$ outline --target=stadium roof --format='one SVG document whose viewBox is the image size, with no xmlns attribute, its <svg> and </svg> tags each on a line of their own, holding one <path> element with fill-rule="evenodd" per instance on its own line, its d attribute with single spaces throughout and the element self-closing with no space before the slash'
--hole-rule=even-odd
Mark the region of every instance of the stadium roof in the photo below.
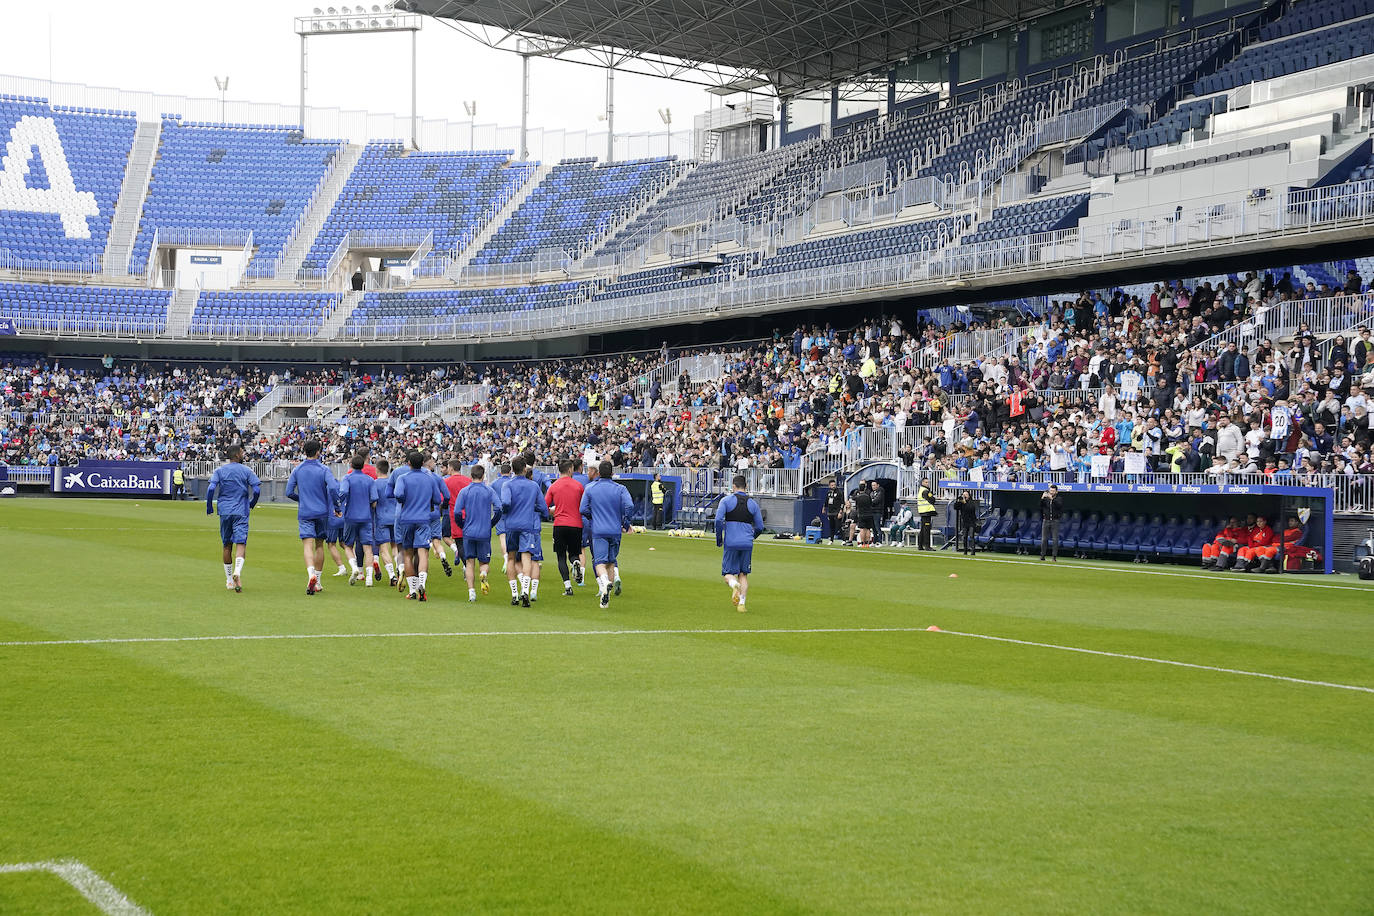
<svg viewBox="0 0 1374 916">
<path fill-rule="evenodd" d="M 447 23 L 490 46 L 554 57 L 570 57 L 620 67 L 636 63 L 653 75 L 721 85 L 766 79 L 780 95 L 793 95 L 892 67 L 915 55 L 933 51 L 1087 0 L 732 0 L 409 0 L 405 6 Z"/>
</svg>

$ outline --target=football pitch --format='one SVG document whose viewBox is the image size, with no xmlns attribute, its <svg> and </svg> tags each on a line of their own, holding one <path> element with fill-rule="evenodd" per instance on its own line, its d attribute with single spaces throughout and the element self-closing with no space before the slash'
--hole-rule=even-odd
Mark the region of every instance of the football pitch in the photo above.
<svg viewBox="0 0 1374 916">
<path fill-rule="evenodd" d="M 54 500 L 0 501 L 0 914 L 100 912 L 56 873 L 22 864 L 79 862 L 145 913 L 759 912 L 1162 913 L 1368 913 L 1374 910 L 1374 592 L 1351 577 L 1207 575 L 1186 568 L 848 550 L 759 540 L 747 615 L 731 608 L 713 542 L 627 535 L 622 553 L 625 594 L 601 611 L 591 585 L 564 599 L 551 556 L 536 606 L 512 609 L 497 560 L 491 594 L 470 605 L 460 580 L 431 575 L 427 605 L 328 577 L 325 593 L 307 598 L 293 511 L 268 505 L 255 512 L 242 595 L 224 590 L 216 521 L 197 503 Z"/>
</svg>

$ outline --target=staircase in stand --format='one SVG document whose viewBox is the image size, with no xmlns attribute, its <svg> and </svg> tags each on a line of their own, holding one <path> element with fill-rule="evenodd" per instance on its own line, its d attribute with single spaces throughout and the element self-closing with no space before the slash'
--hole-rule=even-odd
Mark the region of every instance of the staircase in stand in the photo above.
<svg viewBox="0 0 1374 916">
<path fill-rule="evenodd" d="M 356 144 L 345 144 L 340 148 L 331 165 L 331 170 L 323 182 L 310 207 L 302 217 L 287 245 L 276 273 L 277 279 L 293 280 L 296 276 L 364 151 L 364 146 Z"/>
<path fill-rule="evenodd" d="M 455 282 L 459 281 L 462 272 L 491 240 L 497 232 L 553 170 L 554 165 L 550 164 L 539 164 L 523 185 L 487 223 L 472 240 L 470 244 L 452 261 L 446 272 L 446 276 Z"/>
<path fill-rule="evenodd" d="M 174 292 L 168 311 L 166 326 L 166 331 L 169 336 L 178 337 L 186 337 L 198 301 L 199 291 L 195 289 L 179 289 Z"/>
<path fill-rule="evenodd" d="M 325 319 L 317 336 L 321 339 L 333 339 L 341 330 L 349 317 L 362 300 L 365 292 L 350 290 L 343 295 L 339 303 Z"/>
<path fill-rule="evenodd" d="M 149 186 L 160 139 L 161 122 L 140 122 L 137 126 L 128 163 L 113 217 L 103 263 L 103 274 L 112 277 L 123 277 L 129 273 L 129 260 L 138 232 L 143 206 Z"/>
</svg>

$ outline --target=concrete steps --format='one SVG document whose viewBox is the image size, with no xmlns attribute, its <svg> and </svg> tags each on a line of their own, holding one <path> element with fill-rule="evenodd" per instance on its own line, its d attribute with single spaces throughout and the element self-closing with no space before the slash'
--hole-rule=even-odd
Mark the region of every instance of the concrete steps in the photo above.
<svg viewBox="0 0 1374 916">
<path fill-rule="evenodd" d="M 129 267 L 128 262 L 138 233 L 143 206 L 151 179 L 151 172 L 157 157 L 161 128 L 160 122 L 140 122 L 137 126 L 133 143 L 113 218 L 103 264 L 103 272 L 106 276 L 119 277 L 127 275 Z"/>
</svg>

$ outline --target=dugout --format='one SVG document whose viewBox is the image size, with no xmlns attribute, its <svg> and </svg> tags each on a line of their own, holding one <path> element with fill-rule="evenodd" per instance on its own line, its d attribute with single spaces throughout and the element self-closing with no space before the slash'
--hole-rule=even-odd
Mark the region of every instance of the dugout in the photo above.
<svg viewBox="0 0 1374 916">
<path fill-rule="evenodd" d="M 1203 537 L 1209 542 L 1230 516 L 1264 515 L 1281 535 L 1287 517 L 1308 510 L 1306 545 L 1322 554 L 1316 571 L 1333 573 L 1334 494 L 1330 489 L 1290 486 L 1252 485 L 1210 485 L 1155 483 L 1058 483 L 1066 516 L 1099 517 L 1092 540 L 1096 546 L 1130 544 L 1130 538 L 1143 536 L 1153 543 L 1160 542 L 1161 529 L 1189 529 L 1193 532 L 1188 551 L 1181 552 L 1176 548 L 1166 554 L 1176 559 L 1198 558 Z M 993 508 L 993 517 L 1022 516 L 1033 527 L 1035 544 L 1039 539 L 1039 501 L 1049 482 L 1029 482 L 941 480 L 938 485 L 952 497 L 957 490 L 977 490 Z M 1113 550 L 1110 546 L 1101 552 L 1112 554 L 1133 554 L 1143 552 L 1135 549 Z M 1062 535 L 1064 547 L 1074 549 L 1076 545 Z M 1145 530 L 1140 530 L 1139 520 L 1144 518 Z"/>
<path fill-rule="evenodd" d="M 653 509 L 650 494 L 650 486 L 653 480 L 653 473 L 616 473 L 613 479 L 625 486 L 634 502 L 634 521 L 646 525 L 651 521 Z M 660 481 L 665 490 L 664 499 L 664 526 L 668 527 L 670 521 L 677 517 L 681 509 L 682 477 L 678 475 L 665 475 L 660 476 Z"/>
</svg>

